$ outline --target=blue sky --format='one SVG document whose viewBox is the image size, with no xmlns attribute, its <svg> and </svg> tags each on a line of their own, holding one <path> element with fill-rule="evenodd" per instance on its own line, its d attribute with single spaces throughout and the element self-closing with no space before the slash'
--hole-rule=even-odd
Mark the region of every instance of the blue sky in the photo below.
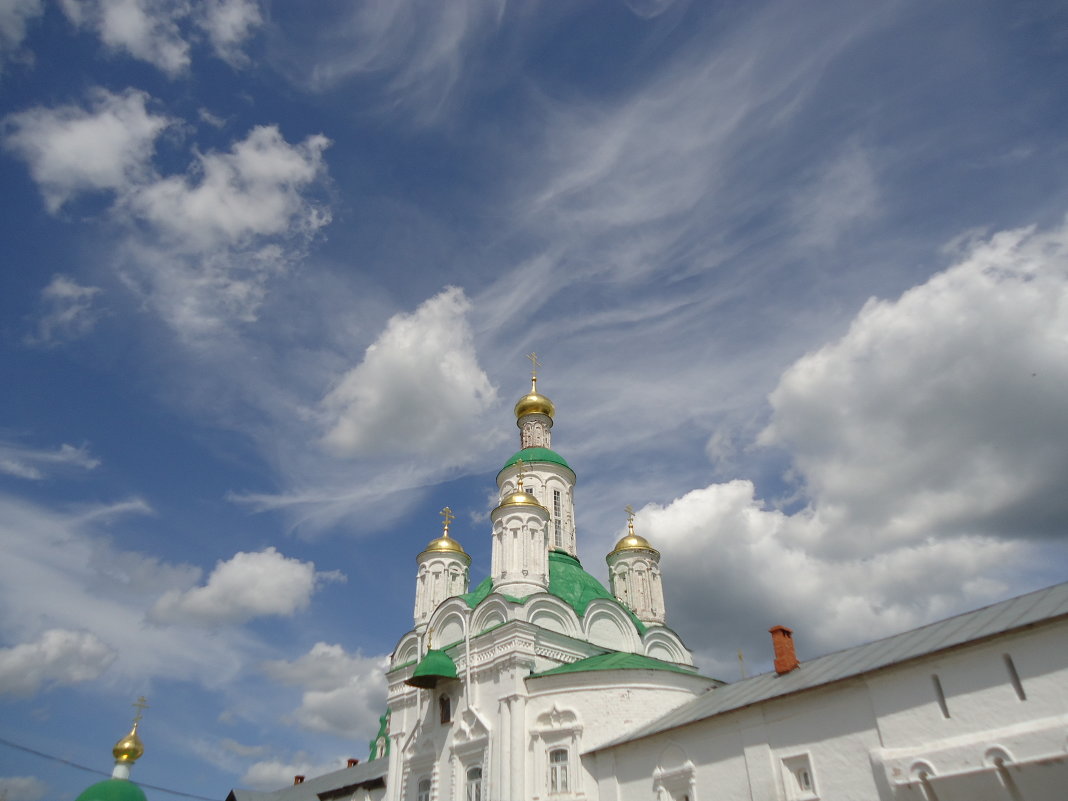
<svg viewBox="0 0 1068 801">
<path fill-rule="evenodd" d="M 139 694 L 149 696 L 137 780 L 219 799 L 233 786 L 272 787 L 361 757 L 385 701 L 380 664 L 411 623 L 416 553 L 439 532 L 439 509 L 450 505 L 476 581 L 485 574 L 495 471 L 518 445 L 511 405 L 527 389 L 529 351 L 543 360 L 539 387 L 557 403 L 554 445 L 577 470 L 580 557 L 598 578 L 632 503 L 639 531 L 663 551 L 669 619 L 711 674 L 734 680 L 741 648 L 752 671 L 769 663 L 768 626 L 792 625 L 802 658 L 858 643 L 1064 579 L 1068 418 L 1068 12 L 1057 2 L 537 2 L 402 0 L 302 3 L 243 0 L 0 0 L 0 224 L 5 248 L 0 282 L 0 738 L 106 771 Z M 0 745 L 0 783 L 9 801 L 72 798 L 93 776 Z"/>
</svg>

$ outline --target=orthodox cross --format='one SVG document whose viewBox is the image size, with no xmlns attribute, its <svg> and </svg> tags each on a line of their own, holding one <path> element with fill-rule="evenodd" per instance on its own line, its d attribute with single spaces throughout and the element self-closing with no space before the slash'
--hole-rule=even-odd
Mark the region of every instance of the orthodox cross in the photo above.
<svg viewBox="0 0 1068 801">
<path fill-rule="evenodd" d="M 536 391 L 537 370 L 542 364 L 537 358 L 536 352 L 532 352 L 526 356 L 531 361 L 532 367 L 532 391 Z"/>
<path fill-rule="evenodd" d="M 144 696 L 140 696 L 132 706 L 136 708 L 137 712 L 133 720 L 134 725 L 138 723 L 143 719 L 143 709 L 148 708 L 149 706 Z"/>
<path fill-rule="evenodd" d="M 516 460 L 517 470 L 517 483 L 518 491 L 523 492 L 524 462 L 521 458 Z"/>
<path fill-rule="evenodd" d="M 633 534 L 634 526 L 634 519 L 635 513 L 632 506 L 628 504 L 625 508 L 628 518 L 628 528 L 631 534 Z"/>
<path fill-rule="evenodd" d="M 450 507 L 446 506 L 440 513 L 440 514 L 444 521 L 443 530 L 444 535 L 448 536 L 450 522 L 455 519 L 455 517 Z"/>
</svg>

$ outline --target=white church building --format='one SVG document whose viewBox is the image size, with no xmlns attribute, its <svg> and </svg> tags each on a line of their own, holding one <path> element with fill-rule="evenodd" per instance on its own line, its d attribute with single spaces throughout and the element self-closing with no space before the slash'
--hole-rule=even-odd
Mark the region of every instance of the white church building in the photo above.
<svg viewBox="0 0 1068 801">
<path fill-rule="evenodd" d="M 412 629 L 399 639 L 388 670 L 387 710 L 367 761 L 318 777 L 295 777 L 294 784 L 270 793 L 233 789 L 227 801 L 862 801 L 1053 801 L 1068 798 L 1068 583 L 1052 587 L 894 636 L 798 663 L 790 630 L 778 625 L 770 631 L 776 670 L 729 684 L 700 675 L 682 639 L 668 627 L 658 552 L 632 526 L 607 557 L 609 588 L 585 571 L 579 561 L 575 523 L 575 472 L 551 446 L 554 405 L 537 391 L 536 381 L 515 406 L 521 448 L 498 473 L 499 503 L 492 512 L 492 574 L 470 587 L 468 554 L 449 533 L 450 513 L 446 509 L 444 531 L 419 554 Z"/>
</svg>

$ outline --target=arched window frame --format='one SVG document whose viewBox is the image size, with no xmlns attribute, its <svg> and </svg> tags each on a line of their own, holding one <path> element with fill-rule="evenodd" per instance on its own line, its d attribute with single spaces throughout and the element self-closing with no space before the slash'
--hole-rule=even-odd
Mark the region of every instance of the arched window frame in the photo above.
<svg viewBox="0 0 1068 801">
<path fill-rule="evenodd" d="M 483 772 L 480 764 L 467 769 L 466 774 L 466 801 L 483 801 Z"/>
</svg>

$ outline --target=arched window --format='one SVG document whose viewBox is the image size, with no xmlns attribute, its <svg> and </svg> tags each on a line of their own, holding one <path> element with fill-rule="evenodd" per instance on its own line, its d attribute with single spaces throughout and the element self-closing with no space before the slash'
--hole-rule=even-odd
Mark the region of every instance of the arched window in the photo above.
<svg viewBox="0 0 1068 801">
<path fill-rule="evenodd" d="M 482 771 L 481 767 L 471 767 L 467 772 L 466 801 L 482 801 Z"/>
<path fill-rule="evenodd" d="M 447 695 L 444 694 L 439 697 L 439 716 L 441 724 L 448 724 L 451 720 L 451 698 Z"/>
<path fill-rule="evenodd" d="M 568 774 L 569 756 L 567 749 L 563 748 L 557 748 L 549 751 L 549 793 L 566 793 L 569 789 L 569 778 Z"/>
<path fill-rule="evenodd" d="M 419 781 L 417 795 L 417 801 L 430 801 L 431 786 L 431 782 L 429 778 L 424 778 Z"/>
</svg>

